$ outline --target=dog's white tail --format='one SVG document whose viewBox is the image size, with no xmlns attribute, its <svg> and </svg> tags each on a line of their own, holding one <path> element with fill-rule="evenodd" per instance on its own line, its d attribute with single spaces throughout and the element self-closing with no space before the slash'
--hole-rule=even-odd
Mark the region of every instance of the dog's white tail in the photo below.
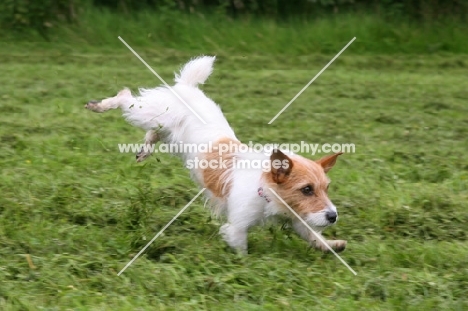
<svg viewBox="0 0 468 311">
<path fill-rule="evenodd" d="M 213 64 L 215 60 L 215 57 L 206 56 L 202 56 L 194 59 L 189 62 L 184 66 L 180 72 L 180 75 L 176 74 L 175 78 L 175 82 L 184 84 L 195 87 L 199 84 L 203 84 L 209 77 L 213 70 Z"/>
</svg>

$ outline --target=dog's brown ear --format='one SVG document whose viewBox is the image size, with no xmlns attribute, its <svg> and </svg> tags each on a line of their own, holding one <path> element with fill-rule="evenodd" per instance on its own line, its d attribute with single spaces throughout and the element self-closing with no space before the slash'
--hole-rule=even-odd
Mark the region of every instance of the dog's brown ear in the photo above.
<svg viewBox="0 0 468 311">
<path fill-rule="evenodd" d="M 274 149 L 272 154 L 270 157 L 271 172 L 273 181 L 278 184 L 282 183 L 286 180 L 292 169 L 293 163 L 291 159 L 278 149 Z"/>
<path fill-rule="evenodd" d="M 340 155 L 344 153 L 340 152 L 332 155 L 326 156 L 316 161 L 319 165 L 321 165 L 325 172 L 326 173 L 335 165 L 337 158 Z"/>
</svg>

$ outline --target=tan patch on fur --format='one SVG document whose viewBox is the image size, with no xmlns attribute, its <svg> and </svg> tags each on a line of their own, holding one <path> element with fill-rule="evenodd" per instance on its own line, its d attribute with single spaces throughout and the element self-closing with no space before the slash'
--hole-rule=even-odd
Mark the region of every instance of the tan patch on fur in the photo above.
<svg viewBox="0 0 468 311">
<path fill-rule="evenodd" d="M 231 186 L 230 180 L 229 179 L 235 151 L 241 143 L 239 141 L 229 138 L 223 138 L 213 143 L 213 149 L 211 152 L 205 153 L 205 158 L 210 164 L 210 161 L 216 161 L 212 163 L 217 163 L 218 168 L 213 169 L 209 167 L 203 170 L 203 179 L 205 187 L 210 190 L 212 194 L 216 197 L 223 199 L 229 194 Z M 229 150 L 222 152 L 218 149 L 220 145 L 226 145 L 230 146 Z M 221 163 L 225 163 L 227 167 L 220 167 Z"/>
<path fill-rule="evenodd" d="M 280 197 L 292 208 L 300 215 L 310 212 L 318 212 L 326 208 L 330 201 L 328 197 L 327 190 L 329 180 L 325 173 L 323 168 L 318 163 L 299 156 L 292 156 L 290 157 L 293 162 L 293 168 L 285 181 L 280 184 L 275 183 L 270 172 L 264 173 L 262 176 L 270 188 L 277 192 Z M 301 189 L 309 185 L 313 186 L 314 191 L 314 195 L 308 196 L 303 194 Z"/>
</svg>

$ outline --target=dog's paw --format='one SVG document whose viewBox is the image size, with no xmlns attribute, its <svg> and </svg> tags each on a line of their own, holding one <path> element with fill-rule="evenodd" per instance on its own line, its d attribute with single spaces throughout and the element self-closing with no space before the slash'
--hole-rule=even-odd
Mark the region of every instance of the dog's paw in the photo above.
<svg viewBox="0 0 468 311">
<path fill-rule="evenodd" d="M 143 161 L 148 158 L 151 154 L 150 152 L 146 151 L 142 148 L 136 155 L 136 162 L 138 162 L 138 163 Z"/>
<path fill-rule="evenodd" d="M 328 242 L 334 242 L 329 244 L 335 252 L 340 252 L 344 251 L 347 245 L 347 241 L 343 240 L 333 240 Z"/>
<path fill-rule="evenodd" d="M 237 228 L 226 222 L 220 229 L 219 233 L 234 252 L 242 256 L 248 254 L 247 247 L 247 233 L 245 230 Z"/>
<path fill-rule="evenodd" d="M 333 249 L 336 253 L 341 252 L 345 250 L 347 243 L 347 241 L 343 240 L 327 240 L 328 247 L 321 242 L 320 241 L 316 241 L 315 248 L 322 251 L 323 252 L 327 253 L 331 251 L 330 250 L 329 247 Z"/>
<path fill-rule="evenodd" d="M 89 110 L 97 112 L 99 112 L 99 108 L 98 108 L 101 101 L 96 100 L 92 100 L 88 102 L 84 107 Z"/>
</svg>

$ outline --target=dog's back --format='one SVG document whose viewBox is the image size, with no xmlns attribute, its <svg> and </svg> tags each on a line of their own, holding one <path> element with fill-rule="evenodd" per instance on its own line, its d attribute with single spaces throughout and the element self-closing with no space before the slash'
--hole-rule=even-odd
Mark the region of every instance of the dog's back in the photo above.
<svg viewBox="0 0 468 311">
<path fill-rule="evenodd" d="M 172 87 L 159 87 L 151 89 L 140 89 L 140 96 L 134 98 L 130 96 L 125 104 L 121 106 L 125 118 L 134 125 L 147 130 L 156 130 L 161 132 L 161 140 L 168 143 L 201 144 L 215 141 L 221 138 L 227 138 L 236 139 L 235 135 L 218 106 L 201 91 L 197 86 L 204 83 L 212 72 L 215 57 L 204 56 L 190 60 L 175 77 L 176 84 Z"/>
</svg>

